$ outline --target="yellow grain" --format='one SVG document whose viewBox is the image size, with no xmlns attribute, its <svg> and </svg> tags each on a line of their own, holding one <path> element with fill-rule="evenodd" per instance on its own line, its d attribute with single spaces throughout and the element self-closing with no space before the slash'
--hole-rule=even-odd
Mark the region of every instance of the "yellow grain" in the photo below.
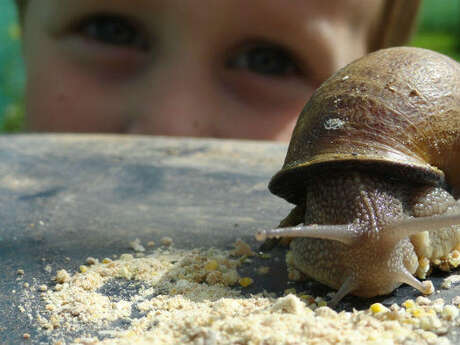
<svg viewBox="0 0 460 345">
<path fill-rule="evenodd" d="M 253 279 L 249 277 L 242 277 L 244 278 L 240 278 L 239 281 L 240 286 L 245 287 L 249 286 L 249 285 L 253 284 Z"/>
</svg>

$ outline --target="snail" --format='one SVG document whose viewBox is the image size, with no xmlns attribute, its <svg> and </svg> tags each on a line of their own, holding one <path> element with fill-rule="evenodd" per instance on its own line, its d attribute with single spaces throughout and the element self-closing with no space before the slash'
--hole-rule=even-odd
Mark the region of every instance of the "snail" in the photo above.
<svg viewBox="0 0 460 345">
<path fill-rule="evenodd" d="M 290 270 L 314 279 L 337 290 L 329 305 L 335 305 L 347 294 L 366 297 L 388 294 L 405 282 L 426 295 L 434 288 L 428 281 L 422 282 L 413 275 L 423 278 L 429 271 L 430 264 L 446 269 L 457 266 L 460 262 L 460 167 L 460 64 L 444 55 L 421 48 L 398 47 L 380 50 L 358 59 L 334 74 L 317 89 L 300 114 L 293 132 L 283 167 L 272 178 L 269 184 L 270 191 L 296 206 L 277 228 L 258 232 L 255 237 L 261 241 L 273 238 L 286 237 L 290 239 L 290 249 L 285 258 Z"/>
</svg>

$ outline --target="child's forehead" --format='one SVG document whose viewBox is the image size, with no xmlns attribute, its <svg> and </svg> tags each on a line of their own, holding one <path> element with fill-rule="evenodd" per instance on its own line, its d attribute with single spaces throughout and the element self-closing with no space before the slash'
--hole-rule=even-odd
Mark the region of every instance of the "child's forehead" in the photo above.
<svg viewBox="0 0 460 345">
<path fill-rule="evenodd" d="M 250 7 L 255 7 L 262 13 L 271 12 L 274 14 L 285 15 L 300 20 L 313 18 L 319 16 L 334 19 L 339 19 L 358 18 L 376 14 L 380 12 L 383 7 L 385 0 L 332 0 L 328 1 L 320 0 L 291 0 L 287 2 L 284 0 L 256 0 L 252 2 Z M 243 8 L 248 7 L 246 2 L 242 0 L 235 0 L 232 4 L 238 3 L 237 7 Z"/>
<path fill-rule="evenodd" d="M 253 0 L 249 1 L 245 0 L 149 0 L 80 0 L 76 1 L 48 0 L 28 0 L 39 5 L 40 11 L 48 12 L 43 21 L 50 23 L 62 23 L 71 20 L 78 20 L 78 16 L 85 16 L 96 13 L 108 13 L 118 15 L 124 15 L 138 19 L 144 24 L 155 27 L 172 24 L 193 28 L 201 28 L 201 32 L 224 31 L 230 32 L 237 31 L 256 34 L 263 37 L 264 32 L 271 36 L 278 34 L 286 41 L 286 34 L 302 41 L 310 36 L 315 34 L 330 23 L 338 24 L 342 27 L 358 28 L 362 31 L 369 31 L 380 22 L 379 17 L 386 0 Z"/>
<path fill-rule="evenodd" d="M 350 18 L 354 20 L 374 14 L 381 9 L 385 0 L 288 0 L 253 0 L 249 2 L 245 0 L 202 0 L 198 2 L 194 0 L 132 0 L 128 1 L 122 0 L 100 0 L 96 1 L 90 0 L 69 1 L 55 0 L 40 0 L 41 5 L 49 4 L 51 10 L 67 12 L 66 10 L 82 10 L 93 9 L 108 10 L 112 8 L 117 11 L 126 11 L 131 14 L 137 12 L 146 15 L 153 15 L 166 12 L 174 12 L 184 15 L 195 15 L 199 12 L 212 12 L 217 16 L 226 15 L 234 15 L 242 18 L 262 16 L 268 21 L 278 18 L 287 18 L 293 21 L 302 21 L 319 16 L 336 20 L 341 18 L 346 19 Z M 16 0 L 20 3 L 25 0 Z M 39 0 L 28 0 L 30 2 Z"/>
<path fill-rule="evenodd" d="M 232 10 L 234 15 L 244 17 L 246 14 L 255 20 L 261 20 L 268 25 L 276 26 L 282 31 L 296 30 L 297 35 L 304 31 L 317 31 L 317 25 L 323 25 L 329 22 L 343 26 L 356 27 L 366 27 L 370 29 L 379 21 L 384 7 L 385 0 L 292 0 L 288 1 L 284 0 L 255 0 L 251 1 L 251 6 L 247 6 L 247 1 L 243 0 L 231 0 L 228 5 L 227 14 Z M 252 25 L 251 21 L 247 20 L 247 25 Z"/>
</svg>

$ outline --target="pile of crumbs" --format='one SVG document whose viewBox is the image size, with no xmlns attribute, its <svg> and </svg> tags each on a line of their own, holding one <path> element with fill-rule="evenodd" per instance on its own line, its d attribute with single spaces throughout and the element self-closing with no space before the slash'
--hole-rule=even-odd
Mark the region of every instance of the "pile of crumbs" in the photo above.
<svg viewBox="0 0 460 345">
<path fill-rule="evenodd" d="M 33 317 L 40 329 L 53 339 L 55 345 L 189 344 L 200 345 L 239 344 L 257 345 L 294 344 L 449 344 L 449 340 L 444 336 L 449 328 L 460 325 L 459 310 L 460 298 L 454 299 L 450 305 L 441 299 L 432 301 L 425 297 L 405 301 L 401 306 L 395 304 L 389 307 L 376 303 L 365 310 L 338 313 L 327 306 L 325 300 L 289 289 L 284 296 L 276 298 L 266 293 L 247 297 L 240 292 L 253 281 L 251 277 L 240 277 L 236 269 L 244 261 L 233 252 L 211 249 L 182 250 L 171 247 L 167 249 L 157 249 L 151 254 L 139 258 L 129 254 L 122 254 L 117 260 L 89 258 L 79 271 L 72 274 L 64 270 L 57 270 L 53 286 L 39 285 L 43 308 Z M 136 283 L 137 288 L 119 296 L 114 291 L 123 291 L 127 283 Z M 30 339 L 30 334 L 24 334 L 24 339 Z M 69 339 L 69 334 L 79 334 Z"/>
</svg>

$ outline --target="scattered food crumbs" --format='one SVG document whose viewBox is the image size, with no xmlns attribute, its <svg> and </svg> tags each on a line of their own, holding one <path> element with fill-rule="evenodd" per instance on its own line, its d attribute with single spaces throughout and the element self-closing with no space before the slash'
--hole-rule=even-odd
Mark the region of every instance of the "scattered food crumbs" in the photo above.
<svg viewBox="0 0 460 345">
<path fill-rule="evenodd" d="M 406 301 L 402 303 L 402 307 L 403 306 L 407 309 L 405 310 L 413 308 L 415 305 L 415 304 L 414 300 L 410 299 L 406 300 Z"/>
<path fill-rule="evenodd" d="M 450 266 L 454 267 L 452 268 L 457 268 L 460 264 L 460 251 L 456 249 L 448 254 L 448 256 L 447 260 Z"/>
<path fill-rule="evenodd" d="M 125 261 L 129 261 L 133 259 L 134 258 L 132 254 L 126 253 L 122 254 L 121 254 L 119 258 L 120 260 Z"/>
<path fill-rule="evenodd" d="M 260 266 L 259 268 L 258 266 L 257 272 L 258 274 L 263 275 L 268 274 L 270 270 L 270 267 L 268 266 Z"/>
<path fill-rule="evenodd" d="M 43 284 L 39 286 L 39 290 L 43 292 L 47 291 L 47 286 Z"/>
<path fill-rule="evenodd" d="M 217 270 L 219 265 L 217 261 L 215 260 L 209 260 L 205 265 L 205 270 L 208 271 L 213 271 Z"/>
<path fill-rule="evenodd" d="M 24 333 L 23 335 L 23 339 L 30 339 L 30 334 L 28 333 Z"/>
<path fill-rule="evenodd" d="M 86 264 L 91 265 L 93 265 L 99 263 L 99 260 L 95 258 L 91 257 L 88 257 L 86 260 Z"/>
<path fill-rule="evenodd" d="M 459 314 L 459 312 L 458 307 L 456 307 L 452 305 L 446 305 L 443 309 L 442 314 L 443 318 L 447 319 L 448 320 L 453 320 L 457 318 Z"/>
<path fill-rule="evenodd" d="M 44 269 L 47 273 L 51 273 L 52 271 L 52 266 L 49 264 L 47 264 L 44 268 Z"/>
<path fill-rule="evenodd" d="M 452 304 L 459 306 L 460 306 L 460 296 L 455 296 L 452 300 Z"/>
<path fill-rule="evenodd" d="M 252 284 L 253 284 L 253 279 L 249 277 L 244 277 L 239 280 L 239 284 L 243 287 L 247 287 Z"/>
<path fill-rule="evenodd" d="M 383 304 L 381 303 L 375 303 L 371 305 L 369 309 L 370 309 L 373 314 L 375 314 L 383 312 L 387 310 Z"/>
<path fill-rule="evenodd" d="M 160 241 L 163 246 L 171 246 L 173 243 L 173 239 L 171 237 L 165 236 L 166 237 L 162 237 Z"/>
<path fill-rule="evenodd" d="M 419 305 L 429 305 L 431 304 L 431 300 L 429 298 L 422 296 L 418 296 L 416 299 L 416 303 Z"/>
<path fill-rule="evenodd" d="M 153 241 L 148 241 L 147 246 L 150 247 L 154 247 L 155 246 L 155 242 Z"/>
<path fill-rule="evenodd" d="M 406 300 L 402 305 L 394 304 L 388 307 L 380 303 L 373 303 L 368 309 L 337 312 L 328 307 L 325 299 L 287 288 L 284 297 L 276 297 L 268 292 L 244 297 L 243 290 L 234 287 L 246 287 L 254 283 L 252 278 L 239 276 L 237 270 L 242 260 L 232 257 L 233 252 L 214 249 L 202 250 L 184 250 L 173 248 L 159 248 L 151 254 L 138 258 L 131 254 L 121 254 L 118 260 L 103 259 L 87 265 L 85 274 L 60 270 L 56 272 L 54 289 L 46 289 L 46 285 L 39 285 L 42 302 L 34 304 L 39 310 L 33 317 L 43 333 L 52 337 L 54 345 L 126 345 L 130 344 L 155 345 L 177 344 L 192 345 L 198 344 L 229 345 L 233 344 L 250 345 L 255 344 L 272 345 L 303 344 L 308 339 L 308 344 L 394 344 L 407 345 L 411 344 L 442 345 L 449 344 L 449 340 L 442 336 L 449 327 L 460 324 L 459 311 L 460 297 L 447 304 L 441 299 L 431 300 L 423 296 Z M 68 340 L 69 334 L 75 334 Z"/>
<path fill-rule="evenodd" d="M 65 283 L 66 282 L 70 280 L 70 275 L 65 269 L 61 269 L 56 272 L 55 281 L 59 284 Z"/>
<path fill-rule="evenodd" d="M 426 280 L 422 282 L 423 287 L 424 285 L 425 291 L 423 292 L 426 296 L 427 295 L 433 294 L 435 290 L 434 291 L 434 286 L 431 280 Z"/>
<path fill-rule="evenodd" d="M 145 250 L 144 246 L 141 243 L 140 239 L 138 238 L 137 238 L 133 241 L 132 241 L 129 243 L 131 248 L 135 251 L 138 252 L 144 252 Z"/>
<path fill-rule="evenodd" d="M 16 271 L 17 275 L 22 275 L 20 276 L 24 275 L 24 270 L 23 269 L 19 269 Z"/>
<path fill-rule="evenodd" d="M 253 256 L 256 254 L 255 253 L 248 244 L 240 239 L 239 239 L 235 242 L 234 246 L 235 248 L 233 252 L 233 255 L 238 256 Z"/>
<path fill-rule="evenodd" d="M 441 288 L 446 289 L 450 289 L 452 286 L 452 284 L 456 284 L 460 282 L 460 275 L 450 275 L 450 276 L 444 279 L 441 285 Z"/>
<path fill-rule="evenodd" d="M 292 294 L 296 294 L 296 289 L 294 288 L 288 288 L 290 289 L 285 289 L 284 291 L 284 295 Z"/>
</svg>

